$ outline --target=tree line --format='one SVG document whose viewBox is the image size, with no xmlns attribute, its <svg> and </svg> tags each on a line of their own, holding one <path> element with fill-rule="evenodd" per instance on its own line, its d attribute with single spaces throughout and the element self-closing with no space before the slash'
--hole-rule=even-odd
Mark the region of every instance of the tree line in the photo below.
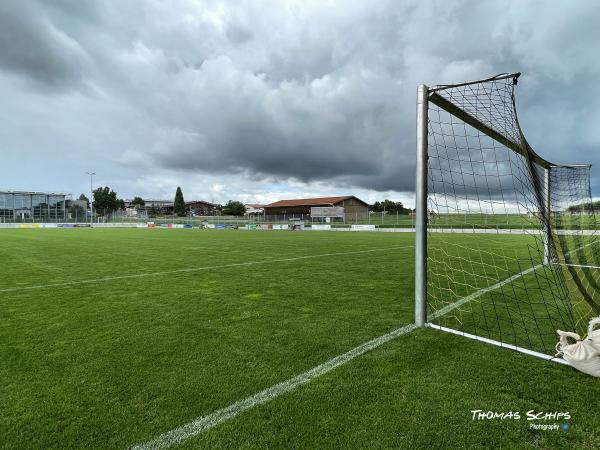
<svg viewBox="0 0 600 450">
<path fill-rule="evenodd" d="M 370 211 L 377 212 L 393 214 L 409 214 L 412 210 L 405 208 L 402 202 L 397 202 L 387 199 L 386 199 L 382 201 L 377 201 L 372 205 L 370 205 Z"/>
<path fill-rule="evenodd" d="M 96 189 L 92 191 L 93 197 L 92 205 L 95 211 L 100 214 L 105 212 L 122 211 L 126 208 L 125 201 L 117 196 L 119 195 L 107 185 Z M 246 214 L 246 207 L 242 202 L 230 200 L 224 205 L 215 205 L 215 209 L 225 215 L 242 216 Z M 173 205 L 174 214 L 180 217 L 185 217 L 187 213 L 186 205 L 181 187 L 178 186 L 175 193 Z M 139 210 L 146 206 L 146 201 L 137 195 L 129 204 Z M 161 214 L 160 208 L 153 206 L 148 209 L 149 216 L 157 216 Z M 89 208 L 90 204 L 90 200 L 86 195 L 82 193 L 77 200 L 86 201 L 86 207 Z M 71 212 L 75 215 L 76 212 L 82 216 L 85 212 L 83 211 L 74 211 L 82 208 L 76 204 L 71 207 Z"/>
<path fill-rule="evenodd" d="M 589 202 L 576 205 L 572 205 L 568 207 L 568 211 L 571 213 L 583 212 L 590 213 L 593 211 L 600 211 L 600 201 L 596 201 L 592 202 Z"/>
<path fill-rule="evenodd" d="M 116 192 L 108 186 L 104 186 L 93 190 L 93 209 L 99 213 L 103 213 L 107 211 L 120 211 L 125 210 L 126 205 L 124 200 L 119 198 Z M 403 206 L 404 203 L 386 199 L 382 201 L 377 201 L 369 206 L 369 211 L 377 213 L 398 214 L 409 214 L 412 210 Z M 246 213 L 246 206 L 240 201 L 229 200 L 225 205 L 215 205 L 215 209 L 224 215 L 233 216 L 244 216 Z M 186 205 L 181 187 L 178 186 L 175 193 L 173 205 L 174 213 L 181 218 L 187 215 Z M 143 198 L 136 196 L 129 204 L 139 210 L 144 208 L 146 204 Z M 148 209 L 149 216 L 158 216 L 161 212 L 160 208 L 153 206 Z M 82 193 L 78 199 L 86 202 L 87 207 L 89 207 L 89 200 L 86 195 Z M 600 202 L 595 202 L 594 207 L 596 208 L 600 207 Z M 587 210 L 587 206 L 591 209 L 593 205 L 584 205 Z M 75 204 L 73 208 L 79 208 Z M 581 206 L 577 206 L 580 211 Z"/>
</svg>

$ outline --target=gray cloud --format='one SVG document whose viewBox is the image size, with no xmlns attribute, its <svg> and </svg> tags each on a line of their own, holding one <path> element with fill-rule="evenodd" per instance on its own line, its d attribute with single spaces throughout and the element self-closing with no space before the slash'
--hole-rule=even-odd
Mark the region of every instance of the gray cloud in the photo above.
<svg viewBox="0 0 600 450">
<path fill-rule="evenodd" d="M 530 142 L 542 154 L 555 161 L 600 163 L 598 124 L 600 111 L 593 100 L 599 92 L 600 61 L 596 57 L 600 33 L 594 19 L 600 15 L 600 6 L 594 1 L 551 5 L 534 2 L 499 3 L 474 1 L 396 2 L 392 1 L 288 2 L 249 1 L 242 4 L 207 0 L 201 3 L 184 1 L 81 2 L 64 0 L 48 6 L 45 2 L 4 2 L 0 8 L 0 90 L 6 105 L 0 117 L 9 128 L 0 134 L 6 160 L 18 165 L 17 154 L 35 158 L 68 158 L 67 173 L 93 165 L 132 194 L 140 190 L 139 181 L 168 171 L 168 179 L 196 177 L 240 177 L 254 183 L 266 178 L 276 183 L 328 183 L 329 188 L 409 192 L 414 186 L 414 104 L 416 85 L 454 82 L 518 69 L 524 73 L 517 91 L 521 123 Z M 30 122 L 32 132 L 25 139 L 19 129 Z M 600 169 L 594 176 L 594 185 L 600 188 Z M 44 174 L 34 180 L 42 185 Z"/>
<path fill-rule="evenodd" d="M 83 80 L 85 63 L 87 58 L 85 52 L 78 43 L 75 38 L 69 35 L 69 31 L 56 26 L 47 15 L 41 14 L 25 2 L 5 2 L 0 5 L 0 69 L 25 78 L 45 89 L 70 89 L 78 87 Z"/>
</svg>

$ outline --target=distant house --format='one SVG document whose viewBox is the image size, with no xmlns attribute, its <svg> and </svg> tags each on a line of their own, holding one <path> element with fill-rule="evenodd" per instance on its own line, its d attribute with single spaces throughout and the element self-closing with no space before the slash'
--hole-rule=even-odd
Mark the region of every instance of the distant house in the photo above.
<svg viewBox="0 0 600 450">
<path fill-rule="evenodd" d="M 343 207 L 346 215 L 358 219 L 367 219 L 369 205 L 365 202 L 354 196 L 338 196 L 334 197 L 326 197 L 299 199 L 281 200 L 264 206 L 265 215 L 310 215 L 312 207 L 326 207 L 330 206 L 337 207 Z"/>
<path fill-rule="evenodd" d="M 169 206 L 169 204 L 172 208 L 173 202 L 172 200 L 145 200 L 145 204 L 144 207 L 145 209 L 156 208 L 161 209 Z"/>
<path fill-rule="evenodd" d="M 140 216 L 145 217 L 147 212 L 151 209 L 155 209 L 164 212 L 170 207 L 172 211 L 173 200 L 144 200 L 144 206 L 134 205 L 132 203 L 133 199 L 124 199 L 125 208 L 125 212 L 127 216 L 132 217 Z"/>
<path fill-rule="evenodd" d="M 206 201 L 198 200 L 191 201 L 185 201 L 186 209 L 189 214 L 197 216 L 209 216 L 216 215 L 218 209 L 218 205 Z"/>
<path fill-rule="evenodd" d="M 250 215 L 253 214 L 263 214 L 265 205 L 259 204 L 245 204 L 246 212 L 246 214 Z"/>
</svg>

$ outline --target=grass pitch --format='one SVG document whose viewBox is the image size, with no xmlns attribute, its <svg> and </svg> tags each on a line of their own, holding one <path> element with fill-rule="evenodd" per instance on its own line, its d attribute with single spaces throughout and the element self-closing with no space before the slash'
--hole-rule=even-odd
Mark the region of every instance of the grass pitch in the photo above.
<svg viewBox="0 0 600 450">
<path fill-rule="evenodd" d="M 365 342 L 413 321 L 413 235 L 401 233 L 263 232 L 141 229 L 46 230 L 0 230 L 0 255 L 4 275 L 0 280 L 0 379 L 0 445 L 5 448 L 125 448 L 145 441 L 306 371 Z M 398 338 L 297 389 L 207 431 L 184 443 L 183 448 L 263 447 L 312 448 L 519 446 L 597 448 L 600 444 L 600 429 L 595 412 L 600 392 L 598 381 L 567 368 L 432 330 L 420 330 Z M 570 411 L 569 431 L 533 430 L 527 420 L 472 421 L 473 409 L 497 411 Z M 521 236 L 505 236 L 506 245 L 522 246 Z"/>
</svg>

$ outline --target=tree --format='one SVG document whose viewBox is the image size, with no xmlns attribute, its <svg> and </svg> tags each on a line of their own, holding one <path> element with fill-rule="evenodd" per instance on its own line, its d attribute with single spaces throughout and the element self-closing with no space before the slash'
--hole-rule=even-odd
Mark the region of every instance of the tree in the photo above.
<svg viewBox="0 0 600 450">
<path fill-rule="evenodd" d="M 122 211 L 126 209 L 125 203 L 123 199 L 118 199 L 117 202 L 117 209 Z"/>
<path fill-rule="evenodd" d="M 372 205 L 371 210 L 374 212 L 385 212 L 391 214 L 407 214 L 411 211 L 409 209 L 405 208 L 402 202 L 396 202 L 387 199 L 381 202 L 377 201 Z"/>
<path fill-rule="evenodd" d="M 86 202 L 87 207 L 89 207 L 89 201 L 88 197 L 84 194 L 83 193 L 79 196 L 78 200 L 81 200 Z"/>
<path fill-rule="evenodd" d="M 100 187 L 93 191 L 93 206 L 96 211 L 113 211 L 119 208 L 120 206 L 119 200 L 117 198 L 117 194 L 107 186 L 105 187 Z"/>
<path fill-rule="evenodd" d="M 186 207 L 184 199 L 181 188 L 178 185 L 176 192 L 174 202 L 174 212 L 178 215 L 176 216 L 182 217 L 186 215 Z"/>
<path fill-rule="evenodd" d="M 138 209 L 142 208 L 145 206 L 145 202 L 141 197 L 137 196 L 131 201 L 131 205 L 135 206 L 137 210 Z"/>
<path fill-rule="evenodd" d="M 236 201 L 229 200 L 223 208 L 223 214 L 226 215 L 237 216 L 241 216 L 245 215 L 246 209 L 243 203 Z"/>
<path fill-rule="evenodd" d="M 81 206 L 82 205 L 75 203 L 73 203 L 69 206 L 68 211 L 69 213 L 72 218 L 84 218 L 86 214 L 85 208 Z M 80 198 L 79 200 L 85 200 Z"/>
<path fill-rule="evenodd" d="M 578 204 L 569 206 L 567 209 L 571 214 L 576 213 L 591 213 L 592 211 L 597 212 L 600 208 L 600 201 L 596 201 L 592 202 L 582 203 Z"/>
<path fill-rule="evenodd" d="M 160 210 L 159 208 L 155 206 L 151 206 L 148 211 L 148 216 L 151 217 L 156 217 L 160 214 Z"/>
</svg>

